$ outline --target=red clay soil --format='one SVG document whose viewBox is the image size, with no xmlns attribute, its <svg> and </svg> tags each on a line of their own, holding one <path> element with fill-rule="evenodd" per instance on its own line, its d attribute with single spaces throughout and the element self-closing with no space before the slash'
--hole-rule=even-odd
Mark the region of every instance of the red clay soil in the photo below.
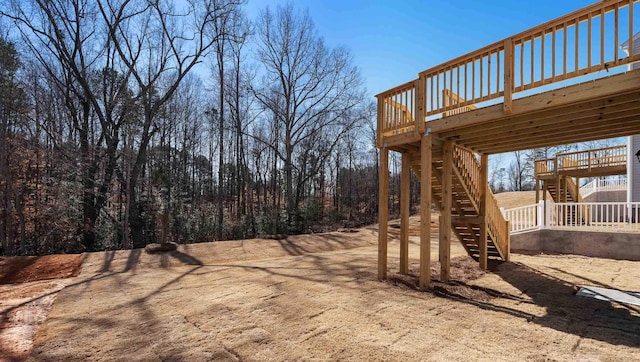
<svg viewBox="0 0 640 362">
<path fill-rule="evenodd" d="M 82 261 L 82 254 L 66 254 L 64 255 L 52 255 L 36 257 L 32 256 L 6 257 L 0 257 L 0 284 L 11 284 L 72 277 L 78 275 Z"/>
<path fill-rule="evenodd" d="M 79 274 L 83 256 L 79 254 L 69 254 L 65 255 L 0 257 L 0 362 L 11 361 L 22 361 L 27 357 L 32 345 L 33 336 L 38 327 L 45 321 L 57 294 L 66 284 L 65 278 L 73 277 Z"/>
</svg>

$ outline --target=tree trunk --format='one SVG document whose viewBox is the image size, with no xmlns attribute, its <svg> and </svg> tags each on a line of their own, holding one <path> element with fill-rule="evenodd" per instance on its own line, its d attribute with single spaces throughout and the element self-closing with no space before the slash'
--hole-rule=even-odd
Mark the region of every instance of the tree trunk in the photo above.
<svg viewBox="0 0 640 362">
<path fill-rule="evenodd" d="M 285 175 L 285 190 L 287 206 L 287 228 L 288 228 L 287 232 L 291 229 L 293 225 L 293 221 L 295 210 L 295 196 L 293 192 L 293 170 L 292 159 L 293 147 L 287 143 L 285 147 L 286 148 L 284 169 Z"/>
</svg>

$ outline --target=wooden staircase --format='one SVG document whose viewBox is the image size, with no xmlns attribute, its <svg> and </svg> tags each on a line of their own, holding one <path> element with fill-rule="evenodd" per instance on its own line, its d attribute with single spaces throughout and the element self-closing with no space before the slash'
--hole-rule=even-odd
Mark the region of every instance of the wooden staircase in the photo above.
<svg viewBox="0 0 640 362">
<path fill-rule="evenodd" d="M 536 161 L 536 178 L 540 178 L 543 182 L 544 187 L 543 190 L 547 192 L 555 203 L 580 203 L 584 201 L 580 194 L 579 187 L 571 176 L 565 174 L 559 173 L 556 167 L 557 162 L 553 159 Z M 557 221 L 560 224 L 571 225 L 575 225 L 578 220 L 577 209 L 574 207 L 562 208 L 562 213 L 557 216 L 561 219 Z M 588 209 L 583 207 L 580 212 L 581 218 L 580 223 L 588 223 L 590 219 Z M 549 162 L 553 162 L 551 167 L 549 167 Z"/>
<path fill-rule="evenodd" d="M 562 202 L 582 202 L 583 200 L 579 192 L 579 190 L 572 177 L 562 176 L 559 183 L 557 179 L 551 179 L 545 180 L 547 190 L 549 194 L 555 203 Z"/>
<path fill-rule="evenodd" d="M 452 230 L 467 252 L 474 260 L 479 260 L 480 240 L 480 231 L 482 223 L 479 183 L 480 175 L 480 165 L 475 154 L 471 151 L 458 146 L 453 146 L 452 198 Z M 489 259 L 509 260 L 509 228 L 488 185 L 484 185 L 487 193 L 487 255 Z M 434 152 L 432 163 L 432 199 L 441 209 L 442 203 L 442 190 L 443 161 L 442 154 Z M 413 170 L 420 178 L 420 166 L 414 164 Z"/>
</svg>

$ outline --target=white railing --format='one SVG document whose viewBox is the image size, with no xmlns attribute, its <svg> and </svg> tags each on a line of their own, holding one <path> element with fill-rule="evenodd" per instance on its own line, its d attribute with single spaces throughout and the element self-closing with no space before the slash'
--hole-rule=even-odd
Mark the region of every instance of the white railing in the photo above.
<svg viewBox="0 0 640 362">
<path fill-rule="evenodd" d="M 544 200 L 536 204 L 510 209 L 501 209 L 504 216 L 509 222 L 511 234 L 515 234 L 542 229 L 564 229 L 611 232 L 640 232 L 640 202 L 578 203 L 557 203 L 547 200 L 545 205 Z"/>
<path fill-rule="evenodd" d="M 541 201 L 537 204 L 508 209 L 500 208 L 505 219 L 509 221 L 510 229 L 510 234 L 514 234 L 541 229 L 542 224 L 544 205 L 544 201 Z"/>
<path fill-rule="evenodd" d="M 601 191 L 615 191 L 626 190 L 627 186 L 627 181 L 626 177 L 617 177 L 619 178 L 607 179 L 596 179 L 584 185 L 580 189 L 580 195 L 584 198 L 594 193 Z"/>
<path fill-rule="evenodd" d="M 548 219 L 549 223 L 547 227 L 555 229 L 576 229 L 594 231 L 627 231 L 640 232 L 640 202 L 611 202 L 609 203 L 555 203 L 551 205 Z"/>
</svg>

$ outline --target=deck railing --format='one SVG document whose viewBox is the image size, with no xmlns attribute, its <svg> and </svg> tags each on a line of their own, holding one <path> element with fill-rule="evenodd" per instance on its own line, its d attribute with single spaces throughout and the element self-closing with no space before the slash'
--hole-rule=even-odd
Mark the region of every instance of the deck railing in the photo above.
<svg viewBox="0 0 640 362">
<path fill-rule="evenodd" d="M 618 177 L 611 179 L 595 179 L 588 183 L 580 187 L 580 195 L 584 198 L 594 193 L 602 191 L 615 191 L 626 190 L 627 186 L 627 177 Z"/>
<path fill-rule="evenodd" d="M 603 148 L 560 154 L 556 155 L 558 171 L 583 170 L 587 170 L 588 171 L 597 168 L 620 166 L 625 166 L 627 159 L 627 150 L 625 145 Z"/>
<path fill-rule="evenodd" d="M 424 103 L 425 117 L 437 114 L 501 97 L 504 93 L 504 82 L 500 80 L 504 78 L 505 59 L 504 52 L 505 47 L 504 42 L 498 42 L 466 55 L 420 73 L 418 81 L 421 89 L 425 91 Z M 456 103 L 447 102 L 446 92 L 452 92 L 459 96 L 463 101 Z"/>
<path fill-rule="evenodd" d="M 548 201 L 541 201 L 537 204 L 508 209 L 501 209 L 505 219 L 509 221 L 511 235 L 514 234 L 542 229 L 562 229 L 584 231 L 617 232 L 640 232 L 640 202 L 578 203 L 555 203 Z"/>
<path fill-rule="evenodd" d="M 566 153 L 557 154 L 555 158 L 536 160 L 534 163 L 534 174 L 536 178 L 544 176 L 556 175 L 557 172 L 583 170 L 584 171 L 591 171 L 600 168 L 620 166 L 625 166 L 627 161 L 627 145 L 616 146 Z"/>
<path fill-rule="evenodd" d="M 517 35 L 513 37 L 514 54 L 515 58 L 514 76 L 516 92 L 616 67 L 620 65 L 629 64 L 639 60 L 639 56 L 623 55 L 620 46 L 626 38 L 630 39 L 630 49 L 633 49 L 634 23 L 634 14 L 638 9 L 635 3 L 639 0 L 604 0 Z"/>
<path fill-rule="evenodd" d="M 447 112 L 445 116 L 460 113 L 459 109 L 483 102 L 502 98 L 505 113 L 510 113 L 513 95 L 520 92 L 633 63 L 640 61 L 640 54 L 628 55 L 620 49 L 620 44 L 628 38 L 628 49 L 634 49 L 633 36 L 637 29 L 640 0 L 603 0 L 579 10 L 419 73 L 418 79 L 387 91 L 378 95 L 379 113 L 379 137 L 415 130 L 408 127 L 409 119 L 401 116 L 403 110 L 410 110 L 417 128 L 423 133 L 425 127 L 424 122 L 427 117 L 436 117 Z M 457 94 L 460 102 L 448 102 L 446 92 Z"/>
<path fill-rule="evenodd" d="M 548 227 L 556 229 L 579 229 L 593 231 L 627 231 L 636 232 L 640 231 L 640 202 L 611 202 L 609 203 L 554 203 L 550 208 Z"/>
<path fill-rule="evenodd" d="M 400 86 L 378 95 L 378 120 L 377 137 L 378 147 L 381 147 L 382 138 L 388 136 L 413 131 L 415 126 L 415 121 L 414 117 L 415 111 L 415 82 L 409 82 Z"/>
<path fill-rule="evenodd" d="M 548 158 L 550 159 L 534 160 L 534 173 L 536 178 L 542 176 L 549 176 L 555 174 L 555 158 Z"/>
<path fill-rule="evenodd" d="M 508 209 L 500 209 L 505 219 L 510 221 L 510 233 L 515 234 L 540 229 L 542 224 L 543 219 L 544 201 L 541 201 L 537 204 L 529 205 Z"/>
</svg>

